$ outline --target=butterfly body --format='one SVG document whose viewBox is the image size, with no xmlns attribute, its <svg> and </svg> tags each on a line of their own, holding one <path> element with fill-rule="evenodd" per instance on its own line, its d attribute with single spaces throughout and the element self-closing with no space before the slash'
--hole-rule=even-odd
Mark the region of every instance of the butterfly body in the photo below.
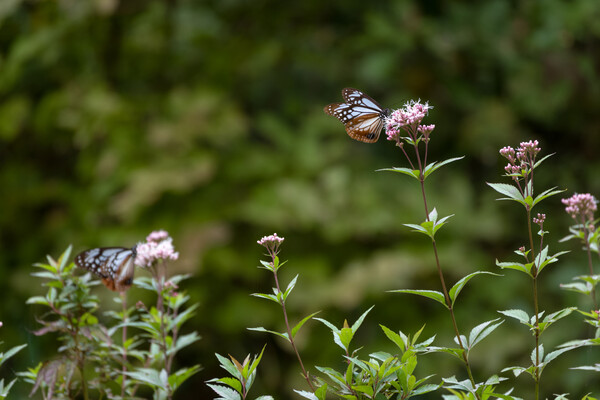
<svg viewBox="0 0 600 400">
<path fill-rule="evenodd" d="M 126 290 L 132 285 L 135 271 L 136 246 L 132 248 L 115 247 L 95 248 L 82 252 L 75 257 L 75 264 L 80 267 L 88 270 L 97 276 L 101 278 L 103 284 L 111 290 L 122 292 Z"/>
<path fill-rule="evenodd" d="M 381 131 L 385 124 L 385 119 L 390 115 L 390 110 L 382 108 L 375 100 L 357 89 L 349 88 L 342 89 L 342 95 L 345 103 L 333 103 L 324 107 L 324 112 L 337 118 L 344 124 L 347 134 L 353 139 L 368 143 L 373 143 L 377 141 Z"/>
</svg>

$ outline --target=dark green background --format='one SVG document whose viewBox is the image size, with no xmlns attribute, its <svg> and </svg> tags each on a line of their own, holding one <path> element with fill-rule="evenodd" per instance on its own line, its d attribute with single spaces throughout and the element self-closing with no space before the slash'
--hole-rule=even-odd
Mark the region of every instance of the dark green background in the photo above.
<svg viewBox="0 0 600 400">
<path fill-rule="evenodd" d="M 300 278 L 288 306 L 295 321 L 314 311 L 340 326 L 376 304 L 355 341 L 363 356 L 378 349 L 394 351 L 376 324 L 411 333 L 427 322 L 424 335 L 438 334 L 437 344 L 451 344 L 451 320 L 439 305 L 412 296 L 384 293 L 389 289 L 410 288 L 440 290 L 429 242 L 401 225 L 424 220 L 418 185 L 406 177 L 374 170 L 404 165 L 400 151 L 384 139 L 371 146 L 349 139 L 338 121 L 323 114 L 323 105 L 341 100 L 340 90 L 347 86 L 360 88 L 388 107 L 397 108 L 410 99 L 426 99 L 434 108 L 426 122 L 436 124 L 429 153 L 432 161 L 465 154 L 465 159 L 438 172 L 427 182 L 430 202 L 443 215 L 456 214 L 438 237 L 442 264 L 450 283 L 477 269 L 498 272 L 494 259 L 515 259 L 510 252 L 526 242 L 524 211 L 515 204 L 499 201 L 485 182 L 505 181 L 498 148 L 538 138 L 545 154 L 557 152 L 537 173 L 538 189 L 556 186 L 575 192 L 600 193 L 598 150 L 600 146 L 600 4 L 597 0 L 465 1 L 281 1 L 3 0 L 0 5 L 0 269 L 2 351 L 21 342 L 29 345 L 1 371 L 6 378 L 51 356 L 56 340 L 34 338 L 36 308 L 25 305 L 25 298 L 42 291 L 30 265 L 50 255 L 57 256 L 71 243 L 76 251 L 95 246 L 132 245 L 159 227 L 170 232 L 182 258 L 171 266 L 173 273 L 193 273 L 185 288 L 201 307 L 188 328 L 197 330 L 204 338 L 180 356 L 180 365 L 202 364 L 205 368 L 182 388 L 177 398 L 211 398 L 203 381 L 225 374 L 216 367 L 215 351 L 241 358 L 268 343 L 252 398 L 269 393 L 281 398 L 297 398 L 291 388 L 306 389 L 288 346 L 245 327 L 283 328 L 278 307 L 248 293 L 271 290 L 271 276 L 256 267 L 263 252 L 255 240 L 274 231 L 286 238 L 280 258 L 291 260 L 281 273 L 286 282 L 299 272 Z M 478 323 L 498 317 L 497 309 L 522 308 L 531 313 L 531 286 L 524 276 L 508 270 L 502 278 L 478 277 L 461 295 L 457 309 L 459 324 L 465 333 Z M 541 308 L 550 312 L 571 304 L 588 308 L 586 299 L 559 291 L 558 285 L 587 270 L 577 244 L 557 244 L 570 222 L 556 196 L 538 208 L 548 214 L 549 241 L 555 250 L 575 250 L 542 274 Z M 533 343 L 525 327 L 509 320 L 471 354 L 476 377 L 481 380 L 507 366 L 526 365 Z M 599 389 L 597 374 L 567 368 L 599 362 L 598 352 L 579 350 L 562 356 L 543 373 L 543 397 L 569 392 L 575 397 Z M 310 321 L 297 338 L 309 370 L 315 365 L 344 367 L 327 327 Z M 564 340 L 592 335 L 576 314 L 547 331 L 547 351 Z M 464 376 L 463 367 L 445 355 L 428 355 L 420 359 L 419 375 Z M 523 398 L 531 398 L 531 379 L 523 377 L 509 381 Z M 12 392 L 17 399 L 31 388 L 19 382 Z M 131 290 L 131 301 L 144 294 Z"/>
</svg>

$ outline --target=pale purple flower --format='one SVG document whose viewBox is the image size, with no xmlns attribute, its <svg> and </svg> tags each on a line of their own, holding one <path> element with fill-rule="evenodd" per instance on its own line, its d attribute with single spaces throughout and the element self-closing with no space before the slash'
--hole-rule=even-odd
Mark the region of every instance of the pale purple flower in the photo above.
<svg viewBox="0 0 600 400">
<path fill-rule="evenodd" d="M 516 150 L 509 146 L 505 146 L 498 152 L 510 162 L 504 167 L 507 174 L 512 176 L 513 180 L 518 181 L 520 178 L 525 177 L 531 172 L 535 164 L 535 158 L 541 149 L 537 140 L 534 141 L 522 142 Z"/>
<path fill-rule="evenodd" d="M 427 138 L 435 126 L 433 125 L 419 125 L 423 119 L 433 107 L 429 106 L 427 102 L 423 104 L 418 101 L 411 100 L 401 108 L 394 111 L 386 120 L 386 134 L 388 140 L 395 141 L 399 144 L 402 138 L 402 131 L 407 132 L 412 140 L 416 140 L 418 133 Z"/>
<path fill-rule="evenodd" d="M 536 215 L 538 216 L 533 218 L 533 222 L 541 227 L 543 224 L 546 218 L 546 215 L 544 214 L 539 213 Z"/>
<path fill-rule="evenodd" d="M 598 200 L 592 195 L 588 193 L 580 194 L 577 193 L 569 198 L 561 199 L 562 203 L 566 205 L 565 211 L 573 218 L 582 224 L 593 221 L 594 217 L 594 213 L 597 209 Z"/>
<path fill-rule="evenodd" d="M 136 248 L 136 259 L 135 263 L 141 267 L 152 267 L 157 261 L 177 260 L 179 256 L 179 253 L 175 251 L 171 238 L 165 230 L 153 231 L 147 238 L 147 242 L 138 244 Z"/>
<path fill-rule="evenodd" d="M 168 238 L 169 236 L 167 231 L 163 230 L 157 230 L 159 231 L 154 231 L 149 234 L 146 239 L 147 242 L 159 242 Z"/>
<path fill-rule="evenodd" d="M 273 258 L 279 251 L 279 247 L 285 238 L 277 236 L 276 232 L 274 234 L 267 236 L 262 237 L 261 239 L 257 241 L 258 244 L 265 247 Z"/>
</svg>

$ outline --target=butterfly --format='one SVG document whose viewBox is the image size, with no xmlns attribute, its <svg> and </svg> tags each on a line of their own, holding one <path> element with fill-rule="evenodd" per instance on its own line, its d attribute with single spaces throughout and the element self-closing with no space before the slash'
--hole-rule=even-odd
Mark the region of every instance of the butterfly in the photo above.
<svg viewBox="0 0 600 400">
<path fill-rule="evenodd" d="M 132 248 L 114 247 L 96 248 L 87 250 L 80 253 L 75 257 L 75 264 L 79 267 L 89 270 L 96 275 L 101 278 L 103 284 L 111 290 L 116 291 L 123 292 L 129 288 L 133 282 L 135 267 L 136 251 L 137 245 Z"/>
<path fill-rule="evenodd" d="M 373 99 L 359 90 L 351 88 L 343 88 L 342 95 L 345 103 L 333 103 L 324 107 L 324 112 L 337 118 L 344 124 L 347 134 L 353 139 L 368 143 L 373 143 L 377 141 L 386 119 L 390 114 L 390 109 L 384 109 Z"/>
</svg>

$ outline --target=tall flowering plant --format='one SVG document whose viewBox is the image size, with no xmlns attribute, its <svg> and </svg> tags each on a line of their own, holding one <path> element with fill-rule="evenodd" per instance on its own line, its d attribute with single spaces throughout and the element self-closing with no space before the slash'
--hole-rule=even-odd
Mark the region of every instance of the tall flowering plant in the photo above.
<svg viewBox="0 0 600 400">
<path fill-rule="evenodd" d="M 122 290 L 114 300 L 122 306 L 121 311 L 105 309 L 91 289 L 98 284 L 88 272 L 82 276 L 76 273 L 74 263 L 68 261 L 70 257 L 70 248 L 57 260 L 48 257 L 48 263 L 36 265 L 42 270 L 33 274 L 44 280 L 49 292 L 44 296 L 36 296 L 29 299 L 28 303 L 43 306 L 48 310 L 39 320 L 42 326 L 35 335 L 57 334 L 62 344 L 58 350 L 60 357 L 48 362 L 41 363 L 20 375 L 33 385 L 33 393 L 39 390 L 44 398 L 110 398 L 117 399 L 134 398 L 142 386 L 149 387 L 155 400 L 170 400 L 181 384 L 201 368 L 197 365 L 174 370 L 173 366 L 174 358 L 179 351 L 199 339 L 196 332 L 181 334 L 182 325 L 192 317 L 197 305 L 185 306 L 190 297 L 177 288 L 185 276 L 167 276 L 167 262 L 176 260 L 178 255 L 167 232 L 157 231 L 150 234 L 144 242 L 135 247 L 136 258 L 135 263 L 141 268 L 150 271 L 152 277 L 140 277 L 135 280 L 134 285 L 156 294 L 156 305 L 147 306 L 140 301 L 134 306 L 128 306 L 126 292 Z M 105 323 L 100 316 L 100 312 L 113 320 Z M 111 258 L 99 259 L 96 263 L 111 262 Z M 108 269 L 120 267 L 109 264 Z M 122 338 L 117 339 L 119 330 Z"/>
<path fill-rule="evenodd" d="M 496 329 L 503 322 L 496 319 L 481 323 L 473 328 L 468 337 L 462 334 L 455 315 L 455 304 L 459 294 L 463 288 L 473 277 L 483 274 L 494 274 L 484 271 L 476 271 L 464 277 L 449 288 L 447 284 L 436 240 L 436 234 L 447 222 L 452 215 L 440 217 L 435 207 L 431 208 L 427 198 L 425 181 L 434 172 L 443 166 L 463 158 L 457 157 L 438 162 L 429 162 L 429 145 L 435 125 L 422 123 L 432 108 L 429 104 L 418 101 L 411 101 L 402 108 L 394 111 L 386 121 L 386 132 L 388 140 L 393 141 L 401 150 L 406 161 L 411 168 L 397 167 L 382 170 L 405 174 L 418 181 L 421 191 L 425 220 L 419 224 L 404 224 L 415 232 L 427 236 L 431 242 L 433 256 L 440 283 L 441 291 L 431 290 L 399 289 L 392 292 L 419 295 L 436 301 L 446 308 L 451 319 L 456 347 L 430 347 L 430 350 L 451 354 L 463 363 L 468 379 L 460 381 L 453 377 L 444 378 L 444 386 L 453 393 L 459 391 L 472 398 L 481 399 L 494 393 L 494 386 L 503 379 L 495 376 L 483 382 L 477 382 L 473 373 L 469 359 L 470 353 L 474 346 Z"/>
<path fill-rule="evenodd" d="M 502 371 L 512 371 L 516 377 L 525 373 L 533 378 L 535 399 L 540 399 L 540 385 L 542 373 L 549 363 L 561 354 L 574 348 L 570 346 L 564 346 L 550 352 L 546 351 L 540 337 L 554 323 L 572 313 L 576 307 L 567 307 L 551 313 L 547 313 L 540 309 L 539 296 L 539 278 L 542 271 L 549 265 L 557 262 L 559 257 L 567 252 L 550 253 L 549 246 L 543 241 L 548 232 L 544 230 L 545 214 L 540 212 L 532 218 L 533 209 L 544 200 L 563 191 L 553 187 L 545 190 L 535 196 L 534 172 L 551 154 L 538 159 L 541 148 L 538 141 L 534 140 L 520 143 L 517 150 L 509 146 L 500 149 L 500 155 L 509 161 L 505 168 L 505 176 L 512 180 L 513 184 L 495 183 L 487 184 L 503 196 L 500 200 L 508 200 L 516 202 L 523 206 L 526 216 L 526 232 L 527 242 L 514 252 L 522 258 L 525 262 L 495 262 L 500 268 L 516 270 L 529 276 L 532 282 L 533 316 L 523 310 L 515 309 L 498 311 L 506 316 L 514 319 L 528 327 L 534 338 L 534 347 L 531 354 L 531 365 L 525 367 L 515 366 L 506 368 Z M 537 234 L 539 238 L 537 244 L 534 238 L 535 231 L 532 224 L 538 226 Z"/>
</svg>

